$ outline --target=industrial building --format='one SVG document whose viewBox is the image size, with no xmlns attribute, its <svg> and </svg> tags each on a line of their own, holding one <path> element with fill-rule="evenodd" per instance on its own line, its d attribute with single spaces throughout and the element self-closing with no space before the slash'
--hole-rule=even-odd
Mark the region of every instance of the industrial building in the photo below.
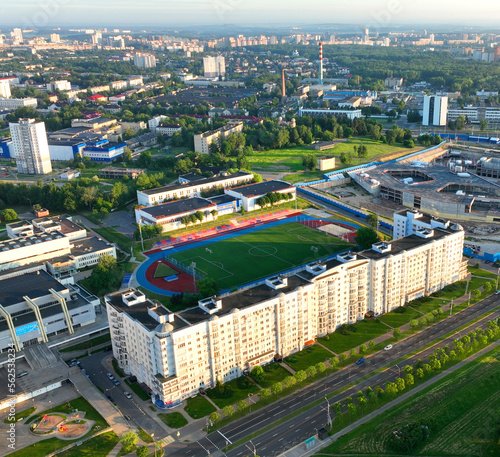
<svg viewBox="0 0 500 457">
<path fill-rule="evenodd" d="M 196 394 L 202 389 L 213 387 L 217 381 L 227 382 L 240 376 L 255 365 L 262 365 L 297 352 L 314 343 L 316 338 L 334 332 L 340 325 L 354 323 L 369 314 L 376 316 L 390 311 L 416 298 L 428 295 L 467 276 L 467 262 L 462 259 L 464 232 L 460 226 L 450 225 L 446 228 L 417 230 L 410 236 L 388 243 L 383 242 L 373 245 L 371 249 L 357 253 L 340 254 L 332 260 L 310 264 L 291 275 L 268 278 L 264 283 L 223 296 L 200 300 L 197 307 L 175 313 L 148 299 L 142 292 L 132 289 L 111 294 L 105 297 L 114 355 L 124 373 L 135 376 L 152 395 L 152 400 L 159 406 L 171 405 Z"/>
</svg>

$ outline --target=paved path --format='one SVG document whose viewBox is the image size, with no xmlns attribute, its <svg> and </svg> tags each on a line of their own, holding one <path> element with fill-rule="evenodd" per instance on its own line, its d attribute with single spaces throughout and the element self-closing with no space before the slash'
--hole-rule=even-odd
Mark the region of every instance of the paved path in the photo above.
<svg viewBox="0 0 500 457">
<path fill-rule="evenodd" d="M 285 457 L 307 457 L 317 453 L 320 455 L 336 455 L 338 454 L 326 453 L 324 454 L 317 452 L 334 442 L 339 438 L 369 421 L 426 388 L 438 382 L 448 375 L 460 369 L 471 361 L 475 360 L 491 350 L 500 346 L 500 340 L 482 350 L 463 361 L 453 366 L 423 383 L 369 414 L 331 436 L 323 441 L 316 440 L 316 444 L 314 448 L 306 450 L 304 443 L 279 455 Z"/>
</svg>

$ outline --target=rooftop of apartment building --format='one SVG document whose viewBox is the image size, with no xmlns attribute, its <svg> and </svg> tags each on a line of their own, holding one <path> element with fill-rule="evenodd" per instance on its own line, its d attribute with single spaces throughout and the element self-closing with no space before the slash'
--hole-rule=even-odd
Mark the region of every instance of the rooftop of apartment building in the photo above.
<svg viewBox="0 0 500 457">
<path fill-rule="evenodd" d="M 228 131 L 236 127 L 241 124 L 243 123 L 239 122 L 236 122 L 238 123 L 230 123 L 221 127 L 218 129 L 208 131 L 201 133 L 201 136 L 205 138 L 213 135 L 219 132 L 222 133 L 226 131 Z"/>
<path fill-rule="evenodd" d="M 80 256 L 94 252 L 100 251 L 114 246 L 101 238 L 95 237 L 89 237 L 81 239 L 74 240 L 71 249 L 71 255 L 76 256 Z"/>
<path fill-rule="evenodd" d="M 215 208 L 215 203 L 207 199 L 196 197 L 183 199 L 147 207 L 141 209 L 142 211 L 157 219 L 159 219 L 176 215 L 195 211 L 203 209 L 213 206 Z"/>
<path fill-rule="evenodd" d="M 61 232 L 56 230 L 56 231 L 49 233 L 41 233 L 36 235 L 11 239 L 0 242 L 0 251 L 7 251 L 15 249 L 22 247 L 26 247 L 35 244 L 39 244 L 44 242 L 51 241 L 58 238 L 67 238 Z"/>
<path fill-rule="evenodd" d="M 259 195 L 263 195 L 268 193 L 279 192 L 287 190 L 294 186 L 286 182 L 277 180 L 273 180 L 271 181 L 264 181 L 264 182 L 246 185 L 232 188 L 235 192 L 241 193 L 240 194 L 245 197 L 251 197 Z"/>
</svg>

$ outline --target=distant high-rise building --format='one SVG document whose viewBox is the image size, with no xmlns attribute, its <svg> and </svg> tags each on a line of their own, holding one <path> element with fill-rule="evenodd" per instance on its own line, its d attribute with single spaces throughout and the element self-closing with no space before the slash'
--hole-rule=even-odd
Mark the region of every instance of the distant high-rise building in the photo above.
<svg viewBox="0 0 500 457">
<path fill-rule="evenodd" d="M 225 58 L 222 56 L 218 56 L 214 57 L 212 56 L 208 56 L 203 58 L 204 71 L 204 75 L 206 78 L 210 78 L 222 76 L 225 76 L 226 71 L 225 68 Z"/>
<path fill-rule="evenodd" d="M 10 98 L 11 96 L 11 92 L 10 85 L 8 80 L 0 80 L 0 98 Z"/>
<path fill-rule="evenodd" d="M 364 28 L 363 31 L 363 40 L 365 43 L 369 41 L 370 38 L 369 34 L 369 30 L 368 28 Z"/>
<path fill-rule="evenodd" d="M 19 173 L 30 174 L 46 174 L 52 172 L 49 149 L 45 125 L 43 122 L 37 122 L 33 119 L 19 119 L 19 123 L 10 123 L 10 130 L 14 147 L 17 167 Z"/>
<path fill-rule="evenodd" d="M 50 35 L 50 39 L 51 43 L 60 43 L 60 35 L 58 34 L 54 33 Z"/>
<path fill-rule="evenodd" d="M 14 40 L 19 42 L 21 43 L 23 42 L 23 38 L 22 29 L 18 28 L 14 28 L 12 32 L 11 31 L 11 36 Z"/>
<path fill-rule="evenodd" d="M 421 123 L 425 126 L 445 126 L 447 121 L 448 105 L 448 97 L 444 96 L 430 96 L 426 95 L 424 98 L 423 123 Z"/>
<path fill-rule="evenodd" d="M 155 68 L 157 63 L 156 64 L 156 59 L 154 55 L 150 54 L 138 53 L 134 55 L 134 63 L 137 67 L 144 68 Z"/>
</svg>

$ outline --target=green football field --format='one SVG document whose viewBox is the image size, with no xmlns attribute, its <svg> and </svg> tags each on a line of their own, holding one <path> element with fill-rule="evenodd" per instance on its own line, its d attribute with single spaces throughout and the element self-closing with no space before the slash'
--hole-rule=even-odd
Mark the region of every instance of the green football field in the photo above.
<svg viewBox="0 0 500 457">
<path fill-rule="evenodd" d="M 276 226 L 214 243 L 175 254 L 171 257 L 189 266 L 194 262 L 198 271 L 205 276 L 215 279 L 220 289 L 228 289 L 267 277 L 348 249 L 352 244 L 336 237 L 298 223 L 293 222 Z"/>
</svg>

